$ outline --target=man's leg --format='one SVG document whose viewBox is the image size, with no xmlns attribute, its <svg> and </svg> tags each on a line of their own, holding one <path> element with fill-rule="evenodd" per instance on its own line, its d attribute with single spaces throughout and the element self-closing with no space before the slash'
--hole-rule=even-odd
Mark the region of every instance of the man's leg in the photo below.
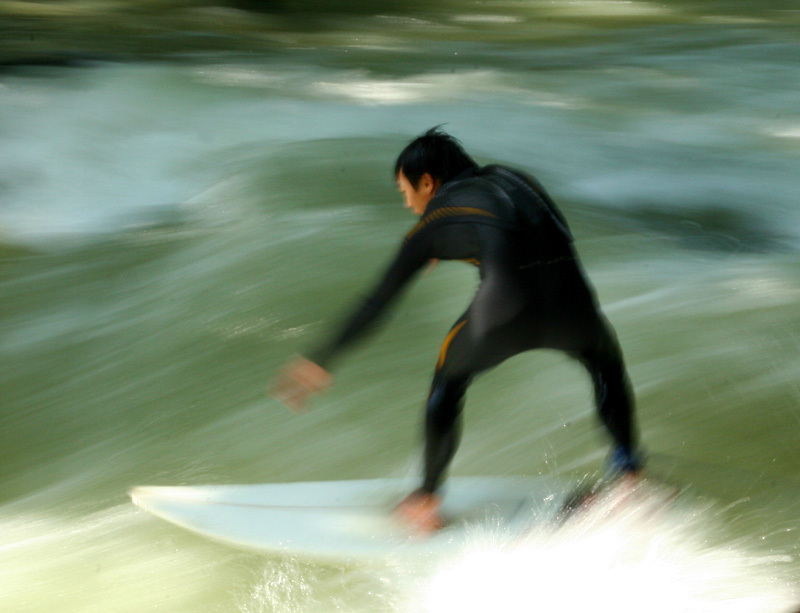
<svg viewBox="0 0 800 613">
<path fill-rule="evenodd" d="M 472 378 L 472 374 L 453 374 L 454 368 L 465 368 L 471 352 L 470 334 L 462 333 L 467 324 L 466 318 L 462 317 L 453 326 L 442 344 L 426 407 L 425 426 L 424 476 L 422 485 L 396 507 L 396 514 L 421 533 L 434 531 L 444 525 L 439 513 L 440 498 L 436 493 L 443 479 L 444 474 L 456 451 L 459 442 L 460 424 L 464 395 Z"/>
<path fill-rule="evenodd" d="M 634 420 L 634 405 L 633 396 L 620 349 L 613 333 L 608 332 L 599 345 L 591 350 L 580 353 L 579 358 L 592 377 L 598 414 L 601 421 L 613 439 L 615 446 L 612 458 L 613 469 L 627 472 L 641 469 L 641 461 L 636 454 L 636 430 Z"/>
<path fill-rule="evenodd" d="M 463 406 L 463 397 L 469 382 L 469 377 L 448 378 L 438 371 L 434 377 L 428 400 L 425 421 L 425 447 L 424 460 L 425 464 L 423 485 L 412 493 L 397 506 L 396 514 L 420 533 L 433 532 L 445 524 L 439 514 L 440 498 L 436 493 L 442 481 L 446 469 L 453 457 L 458 446 L 460 431 L 460 418 Z"/>
<path fill-rule="evenodd" d="M 434 377 L 428 399 L 425 417 L 425 451 L 424 456 L 425 466 L 422 490 L 429 493 L 435 492 L 441 483 L 444 472 L 455 454 L 460 436 L 460 418 L 463 407 L 463 398 L 470 381 L 469 376 L 446 377 L 438 371 Z"/>
</svg>

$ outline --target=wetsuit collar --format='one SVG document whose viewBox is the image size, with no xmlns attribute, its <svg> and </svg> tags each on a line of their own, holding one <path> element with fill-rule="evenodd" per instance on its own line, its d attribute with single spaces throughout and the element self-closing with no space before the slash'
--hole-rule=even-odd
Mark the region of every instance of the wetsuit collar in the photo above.
<svg viewBox="0 0 800 613">
<path fill-rule="evenodd" d="M 437 196 L 446 191 L 456 184 L 464 180 L 474 177 L 481 171 L 481 167 L 476 166 L 476 167 L 466 169 L 445 183 L 440 186 L 437 192 Z"/>
</svg>

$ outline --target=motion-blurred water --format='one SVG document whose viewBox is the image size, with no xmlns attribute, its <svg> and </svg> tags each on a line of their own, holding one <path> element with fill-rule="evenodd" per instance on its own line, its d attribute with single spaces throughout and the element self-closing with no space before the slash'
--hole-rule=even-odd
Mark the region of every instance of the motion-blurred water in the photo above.
<svg viewBox="0 0 800 613">
<path fill-rule="evenodd" d="M 800 344 L 797 173 L 800 150 L 798 6 L 792 3 L 556 1 L 406 4 L 376 12 L 371 5 L 155 2 L 0 2 L 0 525 L 0 608 L 4 611 L 464 611 L 464 588 L 486 588 L 473 606 L 510 606 L 494 592 L 495 557 L 476 578 L 457 569 L 437 580 L 435 570 L 326 565 L 239 552 L 193 536 L 136 510 L 125 497 L 130 485 L 299 481 L 408 475 L 418 468 L 420 411 L 440 341 L 475 289 L 473 269 L 443 263 L 409 290 L 381 331 L 349 355 L 337 372 L 337 385 L 304 416 L 291 415 L 263 394 L 270 377 L 290 355 L 318 341 L 372 282 L 414 221 L 402 207 L 391 173 L 396 153 L 419 132 L 442 122 L 479 160 L 511 163 L 535 173 L 562 206 L 602 303 L 619 334 L 637 394 L 641 431 L 653 475 L 685 487 L 693 499 L 685 525 L 629 526 L 626 532 L 654 538 L 671 567 L 634 566 L 630 581 L 667 591 L 694 578 L 705 587 L 677 605 L 650 592 L 621 603 L 622 610 L 672 610 L 789 611 L 796 602 L 800 497 L 798 350 Z M 464 439 L 453 474 L 558 476 L 569 484 L 601 468 L 608 444 L 596 427 L 588 381 L 578 367 L 557 354 L 521 355 L 475 383 L 468 398 Z M 516 568 L 531 563 L 524 607 L 570 610 L 569 590 L 591 570 L 515 557 Z M 537 541 L 543 556 L 612 564 L 615 545 L 603 531 L 603 548 L 588 550 L 598 539 Z M 538 597 L 534 585 L 554 587 L 552 573 L 567 577 L 563 603 Z M 593 586 L 602 604 L 630 585 L 616 578 Z"/>
</svg>

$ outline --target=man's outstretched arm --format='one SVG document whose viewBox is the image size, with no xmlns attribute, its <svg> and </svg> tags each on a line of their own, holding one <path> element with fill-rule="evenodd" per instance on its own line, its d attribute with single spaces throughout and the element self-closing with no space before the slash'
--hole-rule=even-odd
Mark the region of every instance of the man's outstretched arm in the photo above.
<svg viewBox="0 0 800 613">
<path fill-rule="evenodd" d="M 345 322 L 331 341 L 316 351 L 309 352 L 309 357 L 297 357 L 290 361 L 277 376 L 270 389 L 270 395 L 283 403 L 296 412 L 302 411 L 306 406 L 311 396 L 324 391 L 331 385 L 333 378 L 329 370 L 329 365 L 333 358 L 367 331 L 371 325 L 385 310 L 412 276 L 428 261 L 428 252 L 424 234 L 412 240 L 406 241 L 377 286 Z"/>
</svg>

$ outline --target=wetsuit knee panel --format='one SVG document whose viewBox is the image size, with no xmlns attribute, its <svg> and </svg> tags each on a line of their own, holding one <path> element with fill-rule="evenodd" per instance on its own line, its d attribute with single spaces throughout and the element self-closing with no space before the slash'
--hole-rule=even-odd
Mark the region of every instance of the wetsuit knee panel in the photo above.
<svg viewBox="0 0 800 613">
<path fill-rule="evenodd" d="M 463 405 L 463 398 L 467 385 L 467 381 L 452 381 L 443 379 L 434 382 L 428 400 L 426 410 L 426 423 L 431 427 L 448 428 L 461 412 Z"/>
</svg>

